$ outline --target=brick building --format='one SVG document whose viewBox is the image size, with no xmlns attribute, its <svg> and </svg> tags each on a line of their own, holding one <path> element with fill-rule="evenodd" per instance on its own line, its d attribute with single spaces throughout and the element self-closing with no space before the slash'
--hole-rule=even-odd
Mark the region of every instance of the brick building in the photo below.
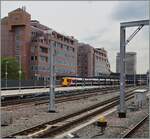
<svg viewBox="0 0 150 139">
<path fill-rule="evenodd" d="M 94 48 L 88 44 L 80 43 L 78 45 L 78 49 L 77 53 L 78 55 L 77 59 L 78 67 L 78 75 L 80 76 L 89 77 L 98 76 L 102 74 L 110 74 L 110 65 L 108 59 L 106 50 L 105 50 L 102 48 Z"/>
<path fill-rule="evenodd" d="M 34 20 L 35 21 L 31 21 L 32 33 L 31 56 L 31 75 L 33 79 L 35 74 L 37 77 L 37 71 L 40 76 L 38 77 L 41 79 L 47 78 L 49 73 L 48 71 L 49 67 L 48 61 L 50 54 L 50 47 L 52 46 L 54 49 L 54 56 L 55 68 L 55 72 L 57 76 L 75 76 L 77 73 L 77 46 L 76 48 L 77 41 L 72 37 L 65 36 L 45 26 L 40 24 L 39 22 Z"/>
<path fill-rule="evenodd" d="M 25 74 L 25 78 L 28 79 L 49 80 L 49 62 L 51 57 L 50 54 L 50 48 L 53 47 L 54 51 L 54 56 L 55 70 L 56 76 L 86 76 L 84 77 L 91 76 L 98 76 L 101 74 L 110 74 L 110 64 L 109 64 L 106 50 L 102 49 L 96 49 L 89 45 L 88 44 L 78 43 L 78 41 L 71 36 L 67 36 L 57 32 L 54 30 L 42 24 L 36 20 L 31 20 L 31 15 L 25 11 L 25 9 L 19 8 L 7 14 L 9 15 L 1 20 L 1 55 L 5 57 L 9 56 L 14 57 L 20 62 L 23 70 Z"/>
<path fill-rule="evenodd" d="M 28 77 L 29 79 L 30 69 L 29 67 L 30 63 L 30 55 L 31 31 L 30 20 L 31 16 L 24 10 L 19 8 L 19 9 L 14 10 L 13 12 L 8 13 L 8 16 L 3 18 L 1 21 L 1 55 L 3 56 L 7 56 L 16 57 L 17 60 L 21 59 L 21 62 L 27 79 Z"/>
<path fill-rule="evenodd" d="M 28 79 L 34 78 L 42 80 L 48 80 L 49 70 L 50 48 L 51 47 L 55 48 L 54 49 L 54 54 L 55 68 L 56 76 L 66 75 L 67 76 L 73 76 L 77 75 L 77 40 L 72 37 L 61 34 L 44 25 L 40 24 L 39 22 L 35 20 L 31 20 L 31 15 L 24 10 L 26 9 L 23 9 L 19 8 L 9 13 L 8 12 L 8 16 L 3 18 L 1 22 L 1 32 L 2 30 L 1 37 L 1 55 L 4 56 L 9 56 L 16 57 L 17 60 L 20 61 L 22 66 L 25 73 L 25 78 Z"/>
<path fill-rule="evenodd" d="M 94 71 L 93 64 L 94 64 L 93 61 L 94 63 L 93 58 L 94 54 L 93 47 L 88 44 L 86 44 L 80 43 L 79 45 L 78 43 L 77 56 L 78 54 L 77 59 L 78 68 L 77 72 L 78 70 L 78 75 L 81 76 L 86 76 L 84 77 L 89 76 L 93 76 Z"/>
</svg>

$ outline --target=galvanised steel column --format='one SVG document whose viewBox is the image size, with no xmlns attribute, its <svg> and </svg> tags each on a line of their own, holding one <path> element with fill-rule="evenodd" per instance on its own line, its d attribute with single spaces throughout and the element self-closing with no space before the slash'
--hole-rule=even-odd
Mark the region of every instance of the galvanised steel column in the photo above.
<svg viewBox="0 0 150 139">
<path fill-rule="evenodd" d="M 5 65 L 6 63 L 5 68 L 5 87 L 7 90 L 7 77 L 8 73 L 7 68 L 8 61 L 6 61 Z"/>
<path fill-rule="evenodd" d="M 54 97 L 54 103 L 55 101 L 55 91 L 56 83 L 56 79 L 55 66 L 55 57 L 56 59 L 55 55 L 56 55 L 54 52 L 54 44 L 53 47 L 53 93 L 54 91 L 53 95 L 54 93 L 53 99 Z M 55 103 L 54 104 L 55 106 Z"/>
<path fill-rule="evenodd" d="M 54 51 L 53 53 L 54 48 L 53 48 L 54 46 L 53 42 L 51 42 L 49 48 L 50 55 L 49 56 L 49 61 L 48 59 L 49 63 L 49 71 L 50 69 L 49 73 L 50 72 L 49 76 L 50 80 L 50 84 L 49 95 L 49 102 L 48 111 L 51 112 L 55 112 L 55 101 L 54 86 L 54 65 L 53 61 L 54 57 Z"/>
<path fill-rule="evenodd" d="M 136 86 L 136 74 L 134 70 L 134 86 Z"/>
<path fill-rule="evenodd" d="M 149 78 L 149 74 L 148 72 L 146 77 L 147 79 L 146 78 L 147 82 L 146 82 L 148 89 L 149 87 L 149 81 L 148 83 Z"/>
<path fill-rule="evenodd" d="M 21 48 L 20 48 L 20 55 L 19 55 L 19 71 L 18 72 L 19 72 L 19 92 L 21 92 L 21 74 L 22 74 L 22 70 L 21 70 L 23 68 L 21 67 L 21 60 L 22 58 L 21 58 Z M 21 46 L 20 46 L 21 47 Z"/>
<path fill-rule="evenodd" d="M 120 27 L 120 100 L 119 111 L 118 113 L 120 118 L 124 118 L 126 117 L 126 113 L 125 98 L 125 42 L 126 38 L 125 36 L 126 32 L 124 27 Z"/>
</svg>

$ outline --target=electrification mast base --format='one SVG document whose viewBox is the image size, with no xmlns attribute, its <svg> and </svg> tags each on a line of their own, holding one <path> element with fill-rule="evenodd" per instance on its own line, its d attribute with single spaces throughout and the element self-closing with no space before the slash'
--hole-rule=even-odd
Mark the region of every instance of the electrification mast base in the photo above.
<svg viewBox="0 0 150 139">
<path fill-rule="evenodd" d="M 47 112 L 52 113 L 56 113 L 56 111 L 54 110 L 50 110 Z"/>
<path fill-rule="evenodd" d="M 119 118 L 126 118 L 126 112 L 119 112 L 118 114 Z"/>
</svg>

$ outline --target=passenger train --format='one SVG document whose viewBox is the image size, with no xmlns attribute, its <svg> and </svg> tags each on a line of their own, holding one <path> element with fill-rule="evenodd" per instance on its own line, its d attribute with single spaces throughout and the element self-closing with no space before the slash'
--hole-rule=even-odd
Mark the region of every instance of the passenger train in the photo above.
<svg viewBox="0 0 150 139">
<path fill-rule="evenodd" d="M 104 79 L 90 78 L 81 78 L 67 77 L 63 77 L 61 83 L 62 86 L 65 87 L 73 86 L 86 85 L 86 86 L 89 85 L 119 85 L 119 80 L 117 79 Z"/>
</svg>

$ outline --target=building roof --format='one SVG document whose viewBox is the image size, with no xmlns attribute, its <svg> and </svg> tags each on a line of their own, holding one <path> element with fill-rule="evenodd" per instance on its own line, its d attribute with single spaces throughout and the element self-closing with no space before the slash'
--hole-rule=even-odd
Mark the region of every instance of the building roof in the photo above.
<svg viewBox="0 0 150 139">
<path fill-rule="evenodd" d="M 23 8 L 18 8 L 8 13 L 8 15 L 16 12 L 23 12 L 29 15 L 31 15 L 27 12 L 26 11 L 25 7 L 21 7 Z"/>
</svg>

